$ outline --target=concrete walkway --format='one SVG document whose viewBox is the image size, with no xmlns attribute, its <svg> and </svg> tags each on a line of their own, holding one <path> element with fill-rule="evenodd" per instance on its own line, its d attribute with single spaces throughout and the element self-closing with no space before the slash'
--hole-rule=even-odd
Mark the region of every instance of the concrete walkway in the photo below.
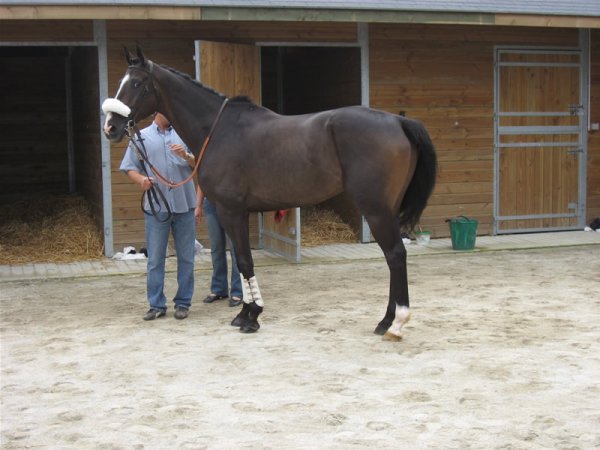
<svg viewBox="0 0 600 450">
<path fill-rule="evenodd" d="M 0 282 L 40 279 L 139 274 L 146 273 L 146 260 L 116 260 L 107 258 L 102 260 L 84 261 L 63 264 L 53 263 L 36 263 L 21 265 L 0 265 Z M 475 252 L 498 251 L 588 245 L 600 245 L 600 232 L 568 231 L 570 232 L 558 232 L 488 236 L 477 236 Z M 301 264 L 328 263 L 339 261 L 383 259 L 383 254 L 376 243 L 370 244 L 336 244 L 303 249 Z M 414 240 L 407 246 L 408 258 L 424 255 L 440 255 L 466 252 L 453 250 L 450 238 L 432 239 L 428 246 L 418 246 Z M 278 256 L 264 250 L 252 250 L 256 267 L 286 264 L 293 264 Z M 196 258 L 196 271 L 211 270 L 210 250 L 203 250 Z M 167 260 L 167 271 L 171 272 L 176 270 L 176 259 L 170 256 Z"/>
</svg>

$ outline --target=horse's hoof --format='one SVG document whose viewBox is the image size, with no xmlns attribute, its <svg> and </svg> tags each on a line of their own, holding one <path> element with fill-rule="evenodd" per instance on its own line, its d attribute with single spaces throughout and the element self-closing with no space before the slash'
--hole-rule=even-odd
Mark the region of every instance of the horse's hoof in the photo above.
<svg viewBox="0 0 600 450">
<path fill-rule="evenodd" d="M 242 318 L 240 313 L 232 320 L 231 325 L 231 326 L 238 327 L 242 327 L 246 323 L 247 319 Z"/>
<path fill-rule="evenodd" d="M 397 342 L 402 340 L 402 336 L 401 335 L 397 335 L 389 332 L 385 332 L 382 339 L 384 341 Z"/>
<path fill-rule="evenodd" d="M 389 329 L 389 325 L 387 326 L 380 324 L 375 328 L 374 333 L 374 334 L 382 336 L 385 335 L 386 331 Z"/>
<path fill-rule="evenodd" d="M 257 321 L 251 322 L 253 321 L 248 321 L 247 323 L 240 327 L 240 332 L 247 334 L 254 333 L 258 331 L 260 327 L 260 325 Z"/>
</svg>

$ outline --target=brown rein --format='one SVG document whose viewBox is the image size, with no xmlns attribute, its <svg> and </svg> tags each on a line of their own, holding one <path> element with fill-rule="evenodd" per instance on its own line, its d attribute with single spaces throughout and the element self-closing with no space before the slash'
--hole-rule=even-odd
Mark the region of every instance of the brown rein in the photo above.
<svg viewBox="0 0 600 450">
<path fill-rule="evenodd" d="M 188 182 L 194 177 L 198 170 L 205 151 L 210 141 L 221 116 L 229 100 L 227 97 L 222 104 L 208 134 L 205 139 L 192 172 L 186 179 L 178 183 L 174 183 L 162 175 L 147 159 L 143 141 L 144 140 L 139 139 L 144 151 L 142 153 L 135 142 L 133 130 L 139 137 L 139 131 L 134 123 L 128 124 L 128 133 L 130 140 L 136 148 L 138 154 L 141 154 L 144 160 L 149 166 L 151 170 L 156 176 L 158 181 L 171 189 L 180 187 Z"/>
</svg>

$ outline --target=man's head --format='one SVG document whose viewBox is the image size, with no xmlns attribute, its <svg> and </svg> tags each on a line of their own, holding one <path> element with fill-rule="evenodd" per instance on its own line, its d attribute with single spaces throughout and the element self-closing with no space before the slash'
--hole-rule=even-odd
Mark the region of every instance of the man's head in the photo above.
<svg viewBox="0 0 600 450">
<path fill-rule="evenodd" d="M 154 116 L 154 121 L 161 129 L 165 129 L 169 128 L 171 124 L 169 120 L 163 114 L 156 112 Z"/>
</svg>

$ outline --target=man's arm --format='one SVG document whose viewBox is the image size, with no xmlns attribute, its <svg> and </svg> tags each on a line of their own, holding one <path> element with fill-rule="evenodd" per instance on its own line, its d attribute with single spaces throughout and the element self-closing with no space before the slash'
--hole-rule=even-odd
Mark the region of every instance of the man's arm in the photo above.
<svg viewBox="0 0 600 450">
<path fill-rule="evenodd" d="M 147 191 L 151 188 L 153 184 L 152 179 L 134 170 L 127 171 L 127 175 L 132 181 L 140 186 L 143 191 Z"/>
</svg>

